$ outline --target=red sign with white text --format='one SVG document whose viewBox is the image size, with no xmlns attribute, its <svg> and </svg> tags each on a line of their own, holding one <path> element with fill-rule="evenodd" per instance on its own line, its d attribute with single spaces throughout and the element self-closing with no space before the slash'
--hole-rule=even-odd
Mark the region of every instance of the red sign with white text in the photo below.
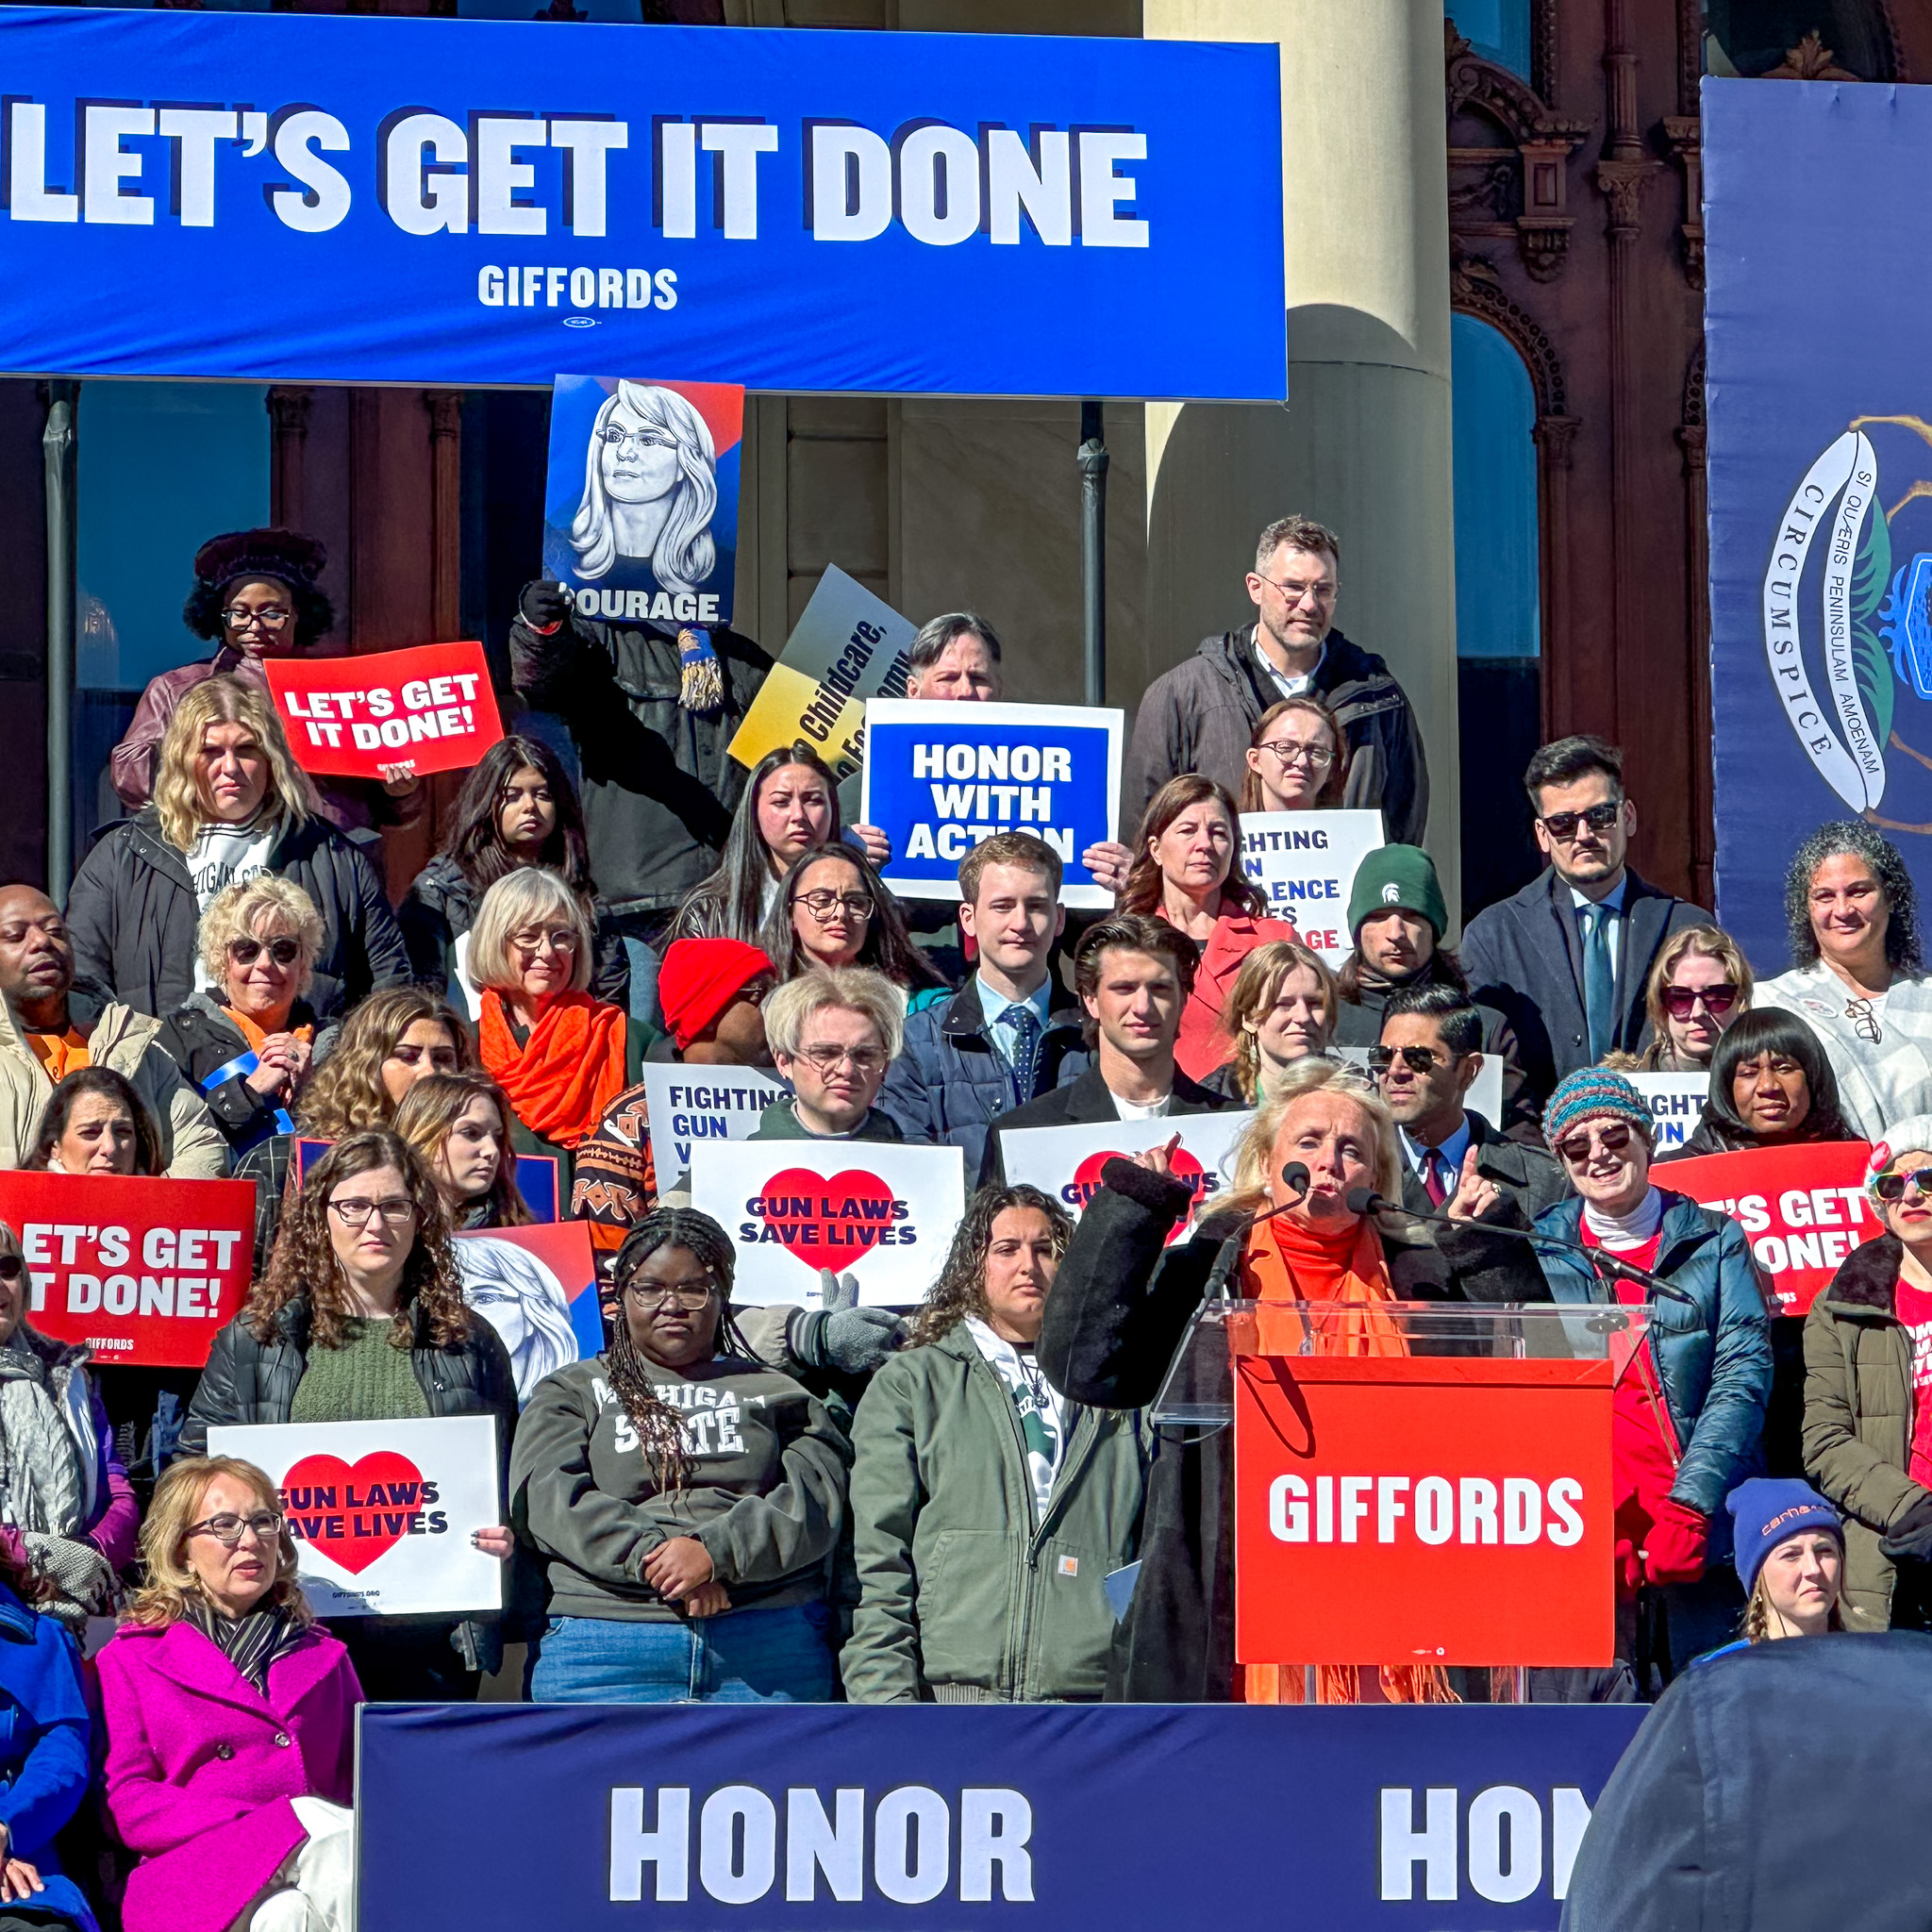
<svg viewBox="0 0 1932 1932">
<path fill-rule="evenodd" d="M 1611 1434 L 1612 1364 L 1607 1360 L 1506 1359 L 1420 1356 L 1371 1357 L 1236 1355 L 1236 1655 L 1243 1664 L 1606 1666 L 1614 1656 Z"/>
<path fill-rule="evenodd" d="M 369 655 L 319 658 L 270 658 L 263 661 L 270 689 L 296 760 L 308 772 L 375 778 L 398 765 L 418 775 L 470 768 L 503 734 L 483 647 L 476 641 L 459 641 Z"/>
<path fill-rule="evenodd" d="M 1689 1195 L 1703 1206 L 1729 1214 L 1745 1230 L 1754 1257 L 1774 1285 L 1782 1315 L 1802 1315 L 1855 1247 L 1885 1232 L 1863 1191 L 1870 1144 L 1858 1141 L 1813 1143 L 1701 1157 L 1667 1163 L 1652 1172 L 1657 1186 Z"/>
<path fill-rule="evenodd" d="M 42 1333 L 63 1342 L 89 1344 L 103 1365 L 202 1368 L 216 1331 L 240 1311 L 251 1286 L 256 1190 L 250 1181 L 104 1177 L 0 1171 L 0 1216 L 20 1238 L 29 1277 L 28 1320 Z"/>
</svg>

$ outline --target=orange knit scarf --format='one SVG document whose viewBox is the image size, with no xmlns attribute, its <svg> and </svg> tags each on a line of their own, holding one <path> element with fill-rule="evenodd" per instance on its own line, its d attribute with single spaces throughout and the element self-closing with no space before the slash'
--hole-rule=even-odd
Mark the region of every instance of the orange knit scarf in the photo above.
<svg viewBox="0 0 1932 1932">
<path fill-rule="evenodd" d="M 486 989 L 480 995 L 479 1045 L 484 1067 L 506 1091 L 519 1121 L 531 1134 L 572 1152 L 596 1130 L 607 1108 L 625 1087 L 627 1022 L 622 1008 L 577 991 L 561 994 L 543 1011 L 525 1044 L 518 1046 L 501 994 Z"/>
</svg>

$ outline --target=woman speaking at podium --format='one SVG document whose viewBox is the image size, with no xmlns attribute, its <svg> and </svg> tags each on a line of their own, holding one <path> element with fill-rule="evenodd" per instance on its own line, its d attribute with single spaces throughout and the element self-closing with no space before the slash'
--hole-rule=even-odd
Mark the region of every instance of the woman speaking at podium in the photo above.
<svg viewBox="0 0 1932 1932">
<path fill-rule="evenodd" d="M 1382 1101 L 1350 1068 L 1315 1057 L 1293 1064 L 1240 1144 L 1232 1188 L 1186 1241 L 1165 1243 L 1191 1203 L 1188 1186 L 1167 1174 L 1163 1154 L 1109 1161 L 1061 1263 L 1037 1353 L 1047 1380 L 1074 1401 L 1107 1409 L 1150 1407 L 1228 1241 L 1228 1292 L 1242 1297 L 1349 1303 L 1329 1341 L 1350 1354 L 1399 1353 L 1407 1344 L 1376 1306 L 1391 1301 L 1543 1302 L 1550 1298 L 1528 1243 L 1481 1232 L 1481 1218 L 1507 1212 L 1469 1164 L 1444 1211 L 1462 1226 L 1437 1229 L 1397 1211 L 1360 1212 L 1347 1204 L 1361 1190 L 1398 1197 L 1401 1173 L 1396 1129 Z M 1106 1694 L 1111 1701 L 1228 1702 L 1241 1685 L 1234 1656 L 1233 1432 L 1164 1429 L 1150 1474 L 1139 1574 L 1128 1614 L 1117 1629 Z M 1393 1700 L 1431 1696 L 1435 1674 L 1382 1671 L 1378 1690 Z M 1273 1700 L 1276 1666 L 1262 1666 L 1253 1694 Z"/>
</svg>

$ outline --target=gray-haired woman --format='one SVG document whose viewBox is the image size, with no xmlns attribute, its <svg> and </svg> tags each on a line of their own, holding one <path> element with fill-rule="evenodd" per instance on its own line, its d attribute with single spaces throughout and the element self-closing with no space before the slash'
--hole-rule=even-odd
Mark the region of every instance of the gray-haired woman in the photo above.
<svg viewBox="0 0 1932 1932">
<path fill-rule="evenodd" d="M 1845 1123 L 1865 1140 L 1881 1141 L 1890 1122 L 1932 1111 L 1932 993 L 1920 941 L 1913 885 L 1902 857 L 1890 841 L 1862 822 L 1847 820 L 1824 824 L 1799 847 L 1789 868 L 1785 895 L 1793 970 L 1760 983 L 1754 998 L 1757 1008 L 1781 1008 L 1803 1017 L 1823 1041 L 1837 1079 Z"/>
</svg>

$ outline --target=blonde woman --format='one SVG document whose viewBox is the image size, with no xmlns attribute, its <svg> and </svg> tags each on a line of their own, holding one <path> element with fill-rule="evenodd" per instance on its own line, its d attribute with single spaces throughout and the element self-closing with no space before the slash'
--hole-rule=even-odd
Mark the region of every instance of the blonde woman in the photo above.
<svg viewBox="0 0 1932 1932">
<path fill-rule="evenodd" d="M 1708 1655 L 1721 1655 L 1765 1641 L 1877 1627 L 1844 1599 L 1845 1537 L 1842 1517 L 1824 1497 L 1801 1480 L 1759 1477 L 1740 1482 L 1725 1499 L 1734 1526 L 1734 1565 L 1747 1598 L 1740 1640 Z"/>
<path fill-rule="evenodd" d="M 296 1580 L 296 1555 L 274 1485 L 258 1467 L 233 1457 L 194 1457 L 174 1463 L 159 1480 L 141 1540 L 147 1575 L 128 1616 L 97 1658 L 106 1738 L 105 1805 L 116 1836 L 140 1860 L 129 1879 L 121 1916 L 125 1932 L 345 1932 L 354 1924 L 353 1713 L 364 1695 L 345 1647 L 315 1621 Z"/>
<path fill-rule="evenodd" d="M 589 993 L 594 935 L 583 900 L 552 867 L 525 867 L 502 877 L 485 892 L 471 931 L 467 965 L 477 992 L 479 1058 L 515 1109 L 510 1131 L 519 1150 L 558 1158 L 560 1189 L 569 1190 L 575 1149 L 595 1133 L 610 1102 L 641 1078 L 643 1038 L 624 1008 Z"/>
<path fill-rule="evenodd" d="M 1324 1322 L 1324 1348 L 1341 1353 L 1397 1355 L 1407 1344 L 1382 1310 L 1390 1300 L 1542 1301 L 1548 1297 L 1526 1244 L 1482 1271 L 1461 1270 L 1407 1217 L 1366 1217 L 1357 1191 L 1396 1193 L 1401 1169 L 1395 1129 L 1383 1100 L 1350 1069 L 1313 1056 L 1293 1064 L 1242 1138 L 1229 1194 L 1213 1202 L 1186 1240 L 1167 1241 L 1192 1204 L 1190 1186 L 1167 1174 L 1164 1149 L 1141 1161 L 1110 1159 L 1060 1264 L 1040 1338 L 1037 1359 L 1048 1381 L 1073 1402 L 1117 1411 L 1150 1406 L 1209 1282 L 1263 1301 L 1302 1298 L 1341 1305 Z M 1233 1638 L 1233 1459 L 1226 1431 L 1189 1440 L 1162 1430 L 1149 1481 L 1141 1572 L 1109 1665 L 1108 1696 L 1141 1702 L 1227 1702 L 1236 1681 Z M 1379 1690 L 1387 1699 L 1435 1701 L 1448 1694 L 1437 1673 L 1383 1670 Z M 1249 1702 L 1299 1697 L 1302 1673 L 1257 1665 L 1246 1680 Z M 1494 1203 L 1493 1185 L 1470 1175 L 1447 1207 L 1457 1220 L 1478 1216 Z M 1363 1691 L 1352 1668 L 1322 1674 L 1323 1700 L 1355 1702 Z M 1303 1167 L 1307 1185 L 1290 1185 L 1281 1170 Z"/>
<path fill-rule="evenodd" d="M 1309 1056 L 1326 1054 L 1333 1039 L 1341 1002 L 1335 976 L 1323 959 L 1296 939 L 1265 942 L 1243 958 L 1221 1014 L 1222 1031 L 1232 1046 L 1232 1058 L 1203 1083 L 1209 1091 L 1252 1107 L 1273 1096 L 1291 1067 Z"/>
<path fill-rule="evenodd" d="M 323 939 L 322 919 L 305 891 L 291 880 L 267 874 L 222 890 L 202 916 L 198 932 L 201 969 L 208 982 L 167 1020 L 160 1041 L 196 1087 L 233 1153 L 239 1156 L 276 1133 L 291 1132 L 295 1097 L 308 1077 L 320 1022 L 310 998 L 315 957 Z"/>
<path fill-rule="evenodd" d="M 353 1005 L 373 990 L 408 979 L 408 958 L 397 924 L 369 856 L 316 812 L 313 791 L 294 761 L 267 695 L 222 675 L 198 685 L 177 705 L 162 742 L 153 804 L 113 828 L 94 846 L 73 881 L 67 913 L 79 974 L 140 1011 L 160 1017 L 176 1011 L 208 978 L 197 940 L 199 921 L 223 888 L 269 873 L 288 879 L 306 891 L 324 928 L 312 966 L 333 985 L 335 1008 Z"/>
<path fill-rule="evenodd" d="M 718 558 L 709 525 L 717 506 L 714 441 L 700 412 L 674 390 L 625 380 L 599 408 L 587 444 L 585 491 L 570 532 L 578 575 L 589 582 L 607 576 L 625 559 L 644 563 L 658 586 L 674 593 L 694 591 L 710 578 Z"/>
<path fill-rule="evenodd" d="M 1646 986 L 1646 1007 L 1653 1035 L 1652 1042 L 1636 1057 L 1636 1071 L 1702 1073 L 1708 1072 L 1717 1044 L 1730 1025 L 1749 1009 L 1755 982 L 1751 967 L 1734 939 L 1720 927 L 1705 924 L 1682 929 L 1672 935 L 1658 954 Z"/>
</svg>

